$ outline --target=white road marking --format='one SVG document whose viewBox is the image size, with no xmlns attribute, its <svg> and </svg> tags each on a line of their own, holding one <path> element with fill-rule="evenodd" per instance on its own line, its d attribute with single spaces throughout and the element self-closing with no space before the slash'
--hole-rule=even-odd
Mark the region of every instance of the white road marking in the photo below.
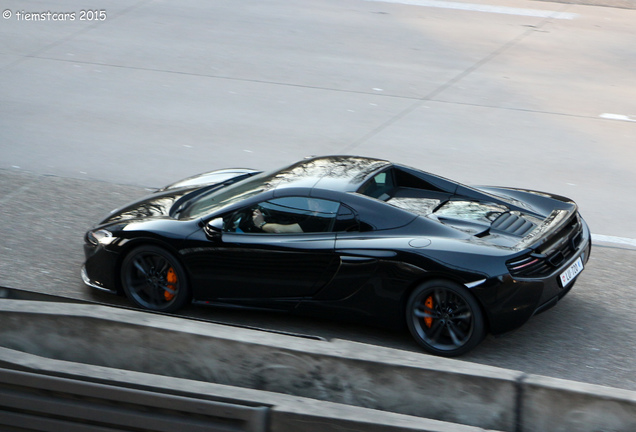
<svg viewBox="0 0 636 432">
<path fill-rule="evenodd" d="M 596 234 L 592 234 L 592 241 L 611 243 L 636 247 L 636 239 L 632 239 L 620 237 L 603 235 Z"/>
<path fill-rule="evenodd" d="M 604 113 L 600 115 L 601 118 L 613 120 L 636 122 L 636 119 L 632 119 L 630 116 L 619 114 L 608 113 Z"/>
<path fill-rule="evenodd" d="M 571 20 L 576 18 L 579 14 L 553 11 L 518 8 L 500 6 L 453 2 L 437 0 L 363 0 L 368 1 L 400 4 L 440 8 L 492 13 L 526 16 L 544 18 L 562 19 Z"/>
</svg>

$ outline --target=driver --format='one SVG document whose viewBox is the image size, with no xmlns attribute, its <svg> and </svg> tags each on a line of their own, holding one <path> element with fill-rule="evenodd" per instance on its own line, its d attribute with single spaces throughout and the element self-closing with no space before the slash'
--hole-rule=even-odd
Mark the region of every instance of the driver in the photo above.
<svg viewBox="0 0 636 432">
<path fill-rule="evenodd" d="M 252 218 L 255 226 L 268 233 L 292 233 L 315 232 L 323 232 L 327 231 L 328 223 L 324 218 L 318 216 L 320 209 L 320 205 L 316 200 L 308 199 L 308 205 L 312 212 L 312 214 L 306 217 L 304 220 L 297 223 L 289 224 L 282 224 L 269 222 L 265 221 L 264 216 L 260 209 L 256 209 L 253 211 Z"/>
</svg>

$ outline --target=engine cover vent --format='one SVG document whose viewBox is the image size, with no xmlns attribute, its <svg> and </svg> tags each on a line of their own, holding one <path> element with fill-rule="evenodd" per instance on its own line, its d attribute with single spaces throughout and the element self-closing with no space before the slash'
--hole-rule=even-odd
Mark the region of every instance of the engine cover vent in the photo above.
<svg viewBox="0 0 636 432">
<path fill-rule="evenodd" d="M 496 232 L 523 237 L 533 230 L 536 226 L 534 223 L 526 219 L 522 216 L 518 214 L 510 212 L 504 212 L 492 222 L 490 230 L 492 232 Z"/>
</svg>

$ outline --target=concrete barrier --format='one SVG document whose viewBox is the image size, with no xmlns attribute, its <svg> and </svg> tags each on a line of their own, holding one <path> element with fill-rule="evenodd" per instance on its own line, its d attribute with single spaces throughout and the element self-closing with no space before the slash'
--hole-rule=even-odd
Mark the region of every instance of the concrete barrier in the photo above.
<svg viewBox="0 0 636 432">
<path fill-rule="evenodd" d="M 516 386 L 521 373 L 425 355 L 342 341 L 318 341 L 103 306 L 65 304 L 0 300 L 0 346 L 49 358 L 269 391 L 496 430 L 514 430 L 516 424 L 515 409 Z"/>
<path fill-rule="evenodd" d="M 526 432 L 573 432 L 636 432 L 636 392 L 613 388 L 533 375 L 523 378 L 521 390 L 522 394 L 520 410 L 522 414 L 521 419 L 521 431 Z M 627 359 L 630 363 L 634 359 Z"/>
<path fill-rule="evenodd" d="M 283 432 L 449 432 L 497 432 L 469 426 L 460 425 L 275 393 L 109 368 L 45 358 L 0 347 L 0 430 L 18 426 L 20 431 L 109 431 L 137 429 L 142 423 L 144 431 Z"/>
<path fill-rule="evenodd" d="M 527 375 L 519 372 L 453 360 L 338 340 L 319 341 L 101 306 L 46 303 L 14 300 L 0 300 L 0 346 L 42 357 L 91 365 L 252 389 L 425 418 L 486 429 L 515 432 L 570 430 L 596 432 L 603 430 L 633 432 L 636 419 L 636 403 L 634 393 Z M 321 418 L 314 413 L 317 426 Z M 286 421 L 294 417 L 291 412 Z"/>
</svg>

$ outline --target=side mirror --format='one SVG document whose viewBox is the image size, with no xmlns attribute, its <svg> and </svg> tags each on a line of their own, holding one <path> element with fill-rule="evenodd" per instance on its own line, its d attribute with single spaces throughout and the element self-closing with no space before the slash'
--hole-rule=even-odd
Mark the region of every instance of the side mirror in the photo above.
<svg viewBox="0 0 636 432">
<path fill-rule="evenodd" d="M 224 223 L 223 218 L 219 218 L 212 219 L 212 220 L 206 224 L 205 229 L 207 235 L 211 237 L 220 237 L 223 231 Z"/>
</svg>

